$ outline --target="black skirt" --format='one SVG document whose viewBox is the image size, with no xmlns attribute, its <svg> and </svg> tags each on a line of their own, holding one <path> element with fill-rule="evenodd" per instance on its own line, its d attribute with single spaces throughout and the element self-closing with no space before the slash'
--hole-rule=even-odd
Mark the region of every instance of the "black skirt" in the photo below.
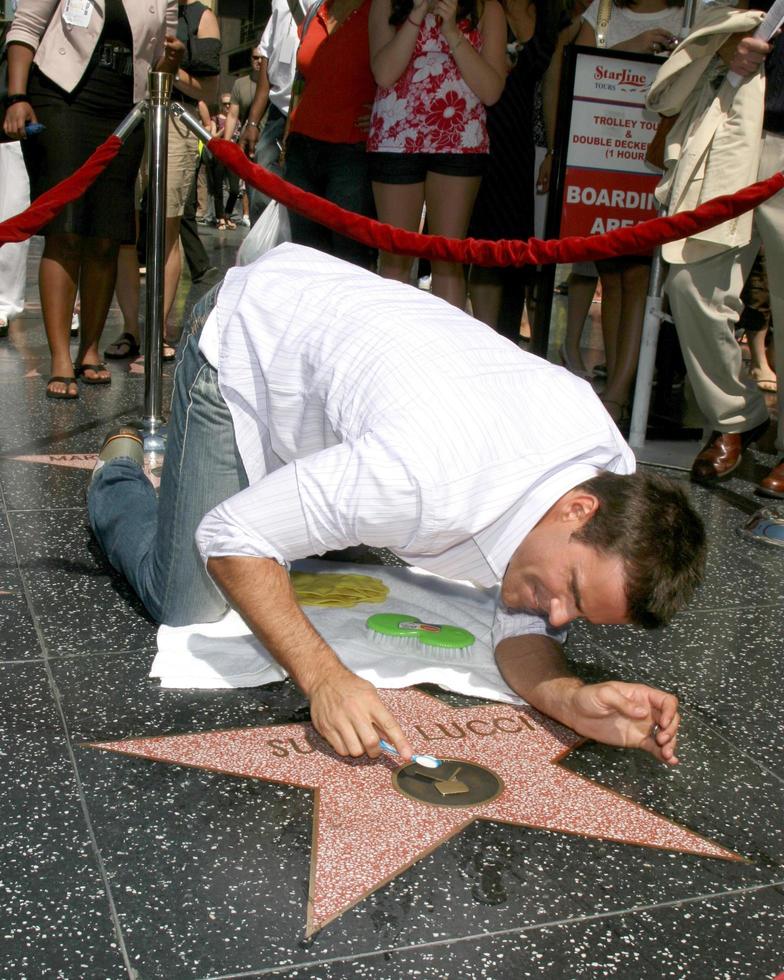
<svg viewBox="0 0 784 980">
<path fill-rule="evenodd" d="M 133 79 L 110 68 L 96 64 L 89 66 L 75 91 L 67 93 L 33 66 L 28 89 L 28 97 L 38 119 L 46 128 L 42 133 L 22 141 L 22 148 L 30 180 L 32 199 L 71 175 L 112 132 L 132 108 Z M 134 213 L 134 187 L 144 148 L 144 126 L 140 123 L 126 139 L 118 155 L 82 197 L 68 205 L 42 230 L 42 234 L 72 234 L 117 240 L 123 243 L 134 243 L 136 236 Z"/>
</svg>

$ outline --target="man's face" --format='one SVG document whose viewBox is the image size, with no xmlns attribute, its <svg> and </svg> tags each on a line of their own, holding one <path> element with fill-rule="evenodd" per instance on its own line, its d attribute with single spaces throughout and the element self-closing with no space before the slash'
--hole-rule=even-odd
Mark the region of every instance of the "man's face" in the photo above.
<svg viewBox="0 0 784 980">
<path fill-rule="evenodd" d="M 526 537 L 516 551 L 506 571 L 502 584 L 502 599 L 509 608 L 545 615 L 553 627 L 560 628 L 579 617 L 598 624 L 624 624 L 629 622 L 628 603 L 625 592 L 625 577 L 620 558 L 603 555 L 584 543 L 572 540 L 572 536 L 592 515 L 597 505 L 596 498 L 578 491 L 570 491 L 555 504 Z"/>
<path fill-rule="evenodd" d="M 258 72 L 261 66 L 262 56 L 261 50 L 258 48 L 254 48 L 251 53 L 251 67 L 254 72 Z"/>
</svg>

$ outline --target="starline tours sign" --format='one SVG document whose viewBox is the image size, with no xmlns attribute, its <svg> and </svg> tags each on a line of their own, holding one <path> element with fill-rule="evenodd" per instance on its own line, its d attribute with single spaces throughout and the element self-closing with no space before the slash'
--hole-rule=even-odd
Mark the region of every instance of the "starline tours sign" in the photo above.
<svg viewBox="0 0 784 980">
<path fill-rule="evenodd" d="M 632 225 L 656 216 L 657 205 L 653 193 L 661 173 L 645 162 L 646 150 L 657 129 L 660 116 L 645 109 L 645 97 L 662 63 L 593 49 L 577 49 L 575 54 L 573 92 L 564 174 L 560 229 L 560 236 L 596 234 Z"/>
</svg>

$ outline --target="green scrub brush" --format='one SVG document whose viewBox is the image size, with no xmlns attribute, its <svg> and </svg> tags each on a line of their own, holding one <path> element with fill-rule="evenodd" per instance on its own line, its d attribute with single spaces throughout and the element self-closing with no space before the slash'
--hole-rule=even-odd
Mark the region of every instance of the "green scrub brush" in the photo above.
<svg viewBox="0 0 784 980">
<path fill-rule="evenodd" d="M 398 641 L 411 645 L 421 644 L 446 649 L 464 649 L 473 645 L 476 637 L 467 630 L 457 626 L 425 623 L 410 615 L 397 613 L 373 614 L 366 623 L 374 638 L 386 643 L 386 638 L 394 638 Z"/>
</svg>

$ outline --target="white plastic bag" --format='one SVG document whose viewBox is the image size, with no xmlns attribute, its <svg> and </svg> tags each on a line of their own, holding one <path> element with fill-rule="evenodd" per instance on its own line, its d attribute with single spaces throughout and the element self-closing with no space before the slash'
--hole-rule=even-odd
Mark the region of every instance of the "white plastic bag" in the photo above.
<svg viewBox="0 0 784 980">
<path fill-rule="evenodd" d="M 291 240 L 290 222 L 287 209 L 274 200 L 267 205 L 259 219 L 253 226 L 240 247 L 237 257 L 237 265 L 243 266 L 251 263 L 277 245 Z"/>
</svg>

